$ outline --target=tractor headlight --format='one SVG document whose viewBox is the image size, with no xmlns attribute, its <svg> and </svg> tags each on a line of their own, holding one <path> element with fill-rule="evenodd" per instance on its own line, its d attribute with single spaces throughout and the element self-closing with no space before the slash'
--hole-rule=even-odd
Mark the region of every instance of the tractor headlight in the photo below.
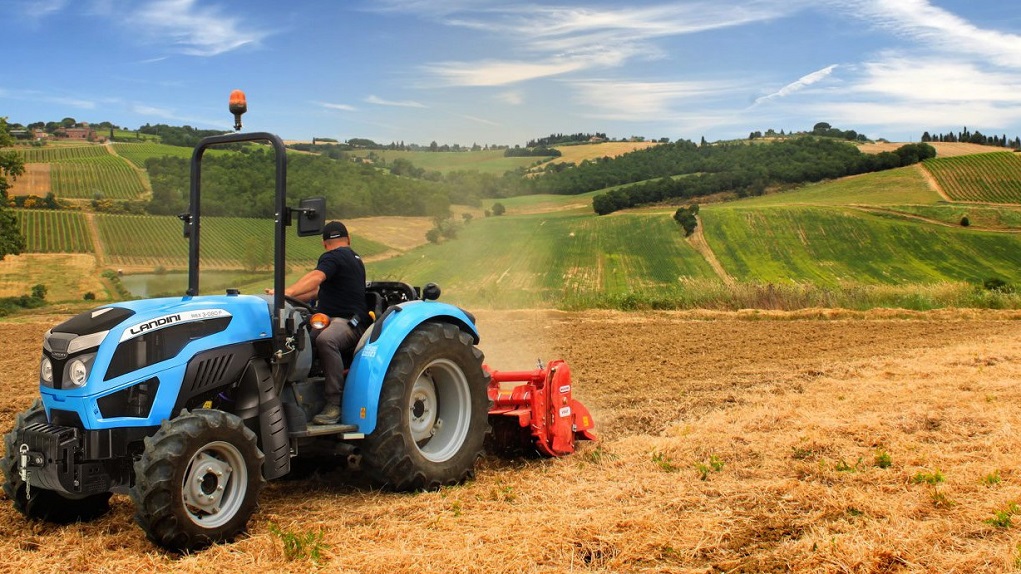
<svg viewBox="0 0 1021 574">
<path fill-rule="evenodd" d="M 88 368 L 85 362 L 81 359 L 73 359 L 68 366 L 68 375 L 71 385 L 75 387 L 83 387 L 88 377 Z"/>
<path fill-rule="evenodd" d="M 51 360 L 47 357 L 43 356 L 40 366 L 40 377 L 42 381 L 50 386 L 53 386 L 53 366 Z"/>
</svg>

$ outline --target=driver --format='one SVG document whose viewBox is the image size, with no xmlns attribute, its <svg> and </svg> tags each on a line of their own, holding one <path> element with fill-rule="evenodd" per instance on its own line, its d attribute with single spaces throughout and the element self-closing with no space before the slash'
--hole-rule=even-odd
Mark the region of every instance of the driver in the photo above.
<svg viewBox="0 0 1021 574">
<path fill-rule="evenodd" d="M 325 395 L 326 403 L 322 411 L 313 418 L 313 425 L 336 424 L 340 417 L 340 405 L 344 382 L 345 367 L 341 352 L 355 347 L 370 320 L 365 299 L 366 273 L 361 257 L 352 250 L 349 234 L 345 225 L 338 221 L 331 221 L 324 226 L 322 235 L 325 252 L 319 257 L 316 267 L 285 289 L 285 295 L 306 302 L 317 299 L 317 311 L 328 315 L 331 319 L 329 326 L 317 335 L 315 343 L 319 359 L 325 373 Z M 267 294 L 273 294 L 273 289 L 266 289 Z"/>
</svg>

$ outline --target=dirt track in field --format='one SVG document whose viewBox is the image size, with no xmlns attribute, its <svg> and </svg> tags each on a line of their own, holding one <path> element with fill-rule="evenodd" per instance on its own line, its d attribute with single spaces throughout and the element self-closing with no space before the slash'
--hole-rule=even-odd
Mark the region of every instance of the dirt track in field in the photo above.
<svg viewBox="0 0 1021 574">
<path fill-rule="evenodd" d="M 1021 400 L 1021 312 L 857 312 L 817 311 L 786 313 L 479 311 L 482 348 L 494 369 L 531 369 L 536 359 L 565 358 L 572 367 L 576 394 L 595 416 L 602 441 L 562 460 L 485 460 L 475 482 L 433 493 L 388 494 L 357 487 L 340 471 L 269 484 L 245 539 L 182 558 L 153 548 L 133 522 L 129 499 L 115 496 L 113 512 L 94 523 L 61 527 L 23 521 L 6 500 L 0 500 L 0 563 L 12 571 L 59 572 L 183 571 L 466 572 L 711 572 L 726 571 L 883 572 L 910 571 L 1005 572 L 1017 567 L 1017 526 L 1001 527 L 989 522 L 1021 498 L 1017 405 Z M 38 348 L 42 332 L 61 317 L 51 315 L 0 323 L 0 335 L 12 348 L 0 357 L 5 391 L 0 397 L 0 422 L 6 428 L 35 395 Z M 322 560 L 287 560 L 270 523 L 295 533 L 323 532 Z"/>
</svg>

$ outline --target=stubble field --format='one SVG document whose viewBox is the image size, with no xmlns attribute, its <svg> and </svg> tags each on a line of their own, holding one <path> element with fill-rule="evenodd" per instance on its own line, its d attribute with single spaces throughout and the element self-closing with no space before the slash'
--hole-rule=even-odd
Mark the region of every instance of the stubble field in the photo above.
<svg viewBox="0 0 1021 574">
<path fill-rule="evenodd" d="M 93 523 L 63 526 L 24 522 L 5 499 L 0 501 L 0 571 L 165 572 L 249 571 L 400 572 L 935 572 L 1000 572 L 1016 570 L 1021 556 L 1015 503 L 1021 500 L 1017 409 L 1021 396 L 1016 381 L 1021 373 L 1020 311 L 869 312 L 811 311 L 777 314 L 754 312 L 572 313 L 530 310 L 478 312 L 487 362 L 497 369 L 529 369 L 537 359 L 565 358 L 572 367 L 576 394 L 595 416 L 601 441 L 559 460 L 485 459 L 474 482 L 432 493 L 396 494 L 369 490 L 342 470 L 270 483 L 245 538 L 186 557 L 155 549 L 133 523 L 128 497 L 115 496 L 112 513 Z M 42 333 L 63 316 L 43 315 L 0 322 L 0 336 L 13 347 L 0 357 L 6 391 L 0 397 L 0 423 L 6 429 L 35 396 L 37 360 Z M 321 560 L 287 560 L 275 529 L 300 535 L 322 533 Z"/>
</svg>

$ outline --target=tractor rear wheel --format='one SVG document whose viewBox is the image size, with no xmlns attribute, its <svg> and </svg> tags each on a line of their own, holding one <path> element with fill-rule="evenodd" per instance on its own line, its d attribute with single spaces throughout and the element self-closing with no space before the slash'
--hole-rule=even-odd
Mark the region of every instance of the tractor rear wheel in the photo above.
<svg viewBox="0 0 1021 574">
<path fill-rule="evenodd" d="M 231 541 L 245 530 L 249 519 L 256 509 L 258 496 L 265 483 L 262 474 L 264 455 L 258 448 L 256 435 L 235 415 L 216 410 L 197 409 L 191 412 L 184 411 L 179 416 L 164 423 L 154 435 L 145 439 L 144 453 L 135 464 L 136 483 L 130 492 L 136 507 L 135 519 L 153 542 L 167 549 L 178 551 L 198 550 L 214 543 Z"/>
<path fill-rule="evenodd" d="M 47 422 L 44 408 L 40 400 L 36 400 L 30 408 L 17 415 L 14 428 L 4 436 L 5 452 L 3 459 L 0 459 L 0 468 L 4 475 L 3 490 L 18 511 L 28 518 L 61 524 L 90 521 L 108 512 L 111 493 L 107 492 L 75 498 L 54 491 L 36 487 L 29 488 L 21 478 L 17 464 L 18 451 L 17 438 L 19 430 L 30 424 Z"/>
<path fill-rule="evenodd" d="M 454 325 L 441 323 L 424 323 L 411 333 L 398 349 L 384 378 L 379 404 L 376 428 L 364 441 L 362 463 L 371 478 L 388 489 L 402 491 L 437 488 L 458 483 L 473 477 L 476 461 L 483 455 L 483 441 L 488 428 L 488 375 L 482 368 L 483 353 L 473 345 L 473 339 Z"/>
</svg>

